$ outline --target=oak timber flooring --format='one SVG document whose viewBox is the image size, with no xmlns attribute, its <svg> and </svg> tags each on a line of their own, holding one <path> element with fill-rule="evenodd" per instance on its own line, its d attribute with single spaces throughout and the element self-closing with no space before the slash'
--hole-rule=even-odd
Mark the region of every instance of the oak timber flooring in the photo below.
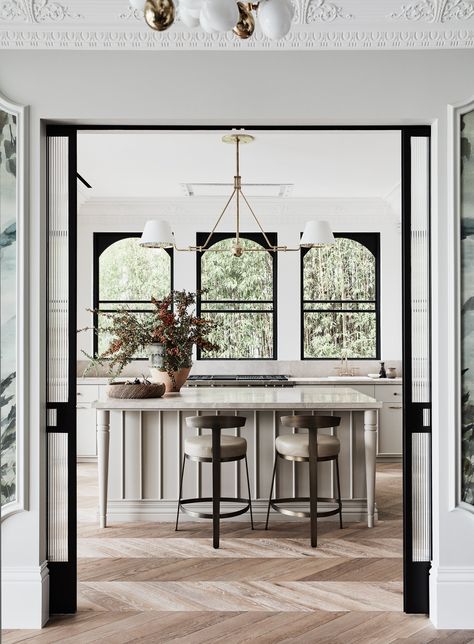
<svg viewBox="0 0 474 644">
<path fill-rule="evenodd" d="M 2 640 L 6 644 L 21 642 L 84 644 L 95 642 L 119 644 L 129 642 L 167 642 L 195 644 L 213 642 L 246 642 L 357 643 L 426 643 L 431 642 L 474 643 L 474 631 L 436 631 L 425 616 L 405 616 L 402 611 L 402 539 L 401 467 L 397 464 L 377 465 L 377 499 L 380 520 L 374 529 L 368 530 L 364 524 L 347 524 L 341 532 L 334 522 L 320 523 L 318 550 L 308 546 L 309 528 L 307 521 L 293 522 L 274 521 L 268 533 L 260 523 L 252 533 L 246 522 L 222 522 L 221 550 L 213 551 L 211 544 L 211 522 L 183 523 L 180 531 L 175 534 L 173 525 L 152 523 L 116 524 L 101 532 L 96 526 L 97 487 L 95 465 L 81 463 L 78 467 L 78 540 L 79 610 L 75 616 L 53 618 L 43 631 L 3 631 Z"/>
</svg>

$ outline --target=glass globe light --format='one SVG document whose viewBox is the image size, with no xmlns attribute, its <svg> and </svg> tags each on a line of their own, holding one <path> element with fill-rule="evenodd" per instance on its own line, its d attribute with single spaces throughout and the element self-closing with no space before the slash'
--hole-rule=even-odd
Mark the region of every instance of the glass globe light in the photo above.
<svg viewBox="0 0 474 644">
<path fill-rule="evenodd" d="M 196 28 L 199 24 L 199 15 L 193 15 L 194 12 L 189 11 L 183 8 L 181 8 L 179 12 L 179 17 L 182 22 L 186 26 L 190 28 Z"/>
<path fill-rule="evenodd" d="M 239 9 L 235 0 L 205 0 L 203 7 L 203 12 L 205 15 L 205 21 L 212 30 L 222 32 L 229 31 L 233 29 L 239 20 Z"/>
<path fill-rule="evenodd" d="M 180 8 L 185 10 L 186 12 L 194 17 L 198 18 L 203 4 L 203 0 L 180 0 Z"/>
<path fill-rule="evenodd" d="M 264 0 L 259 3 L 257 14 L 259 24 L 264 35 L 273 40 L 281 39 L 290 31 L 293 11 L 289 0 Z"/>
<path fill-rule="evenodd" d="M 203 30 L 207 33 L 211 34 L 216 33 L 216 30 L 211 26 L 207 12 L 206 3 L 204 3 L 199 16 L 200 25 Z"/>
</svg>

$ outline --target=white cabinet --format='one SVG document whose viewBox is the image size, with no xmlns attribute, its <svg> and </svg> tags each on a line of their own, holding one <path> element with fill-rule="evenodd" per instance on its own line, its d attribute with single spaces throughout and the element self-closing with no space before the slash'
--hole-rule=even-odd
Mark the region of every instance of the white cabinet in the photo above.
<svg viewBox="0 0 474 644">
<path fill-rule="evenodd" d="M 97 457 L 96 434 L 96 413 L 95 409 L 91 407 L 91 402 L 97 400 L 99 396 L 99 385 L 81 384 L 77 386 L 77 402 L 76 407 L 77 429 L 77 456 L 78 460 L 89 460 Z"/>
<path fill-rule="evenodd" d="M 402 457 L 403 402 L 402 397 L 402 385 L 375 385 L 375 398 L 383 403 L 383 407 L 379 411 L 379 429 L 377 445 L 377 456 L 382 459 L 387 458 Z"/>
</svg>

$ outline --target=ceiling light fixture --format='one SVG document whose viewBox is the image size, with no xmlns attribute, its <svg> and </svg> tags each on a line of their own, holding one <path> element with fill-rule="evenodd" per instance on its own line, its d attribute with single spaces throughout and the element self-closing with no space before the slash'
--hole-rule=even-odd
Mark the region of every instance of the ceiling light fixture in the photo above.
<svg viewBox="0 0 474 644">
<path fill-rule="evenodd" d="M 258 252 L 297 251 L 301 248 L 310 248 L 335 243 L 334 237 L 327 221 L 313 221 L 307 222 L 298 247 L 278 246 L 272 245 L 260 222 L 242 189 L 242 182 L 240 174 L 240 145 L 254 142 L 254 136 L 243 133 L 232 133 L 222 137 L 223 143 L 235 144 L 236 152 L 236 172 L 234 177 L 233 190 L 209 235 L 202 246 L 192 246 L 185 248 L 180 248 L 176 246 L 173 233 L 170 224 L 165 221 L 151 220 L 146 222 L 140 242 L 141 246 L 151 248 L 173 248 L 178 251 L 197 252 L 209 251 L 216 252 L 228 252 L 229 249 L 213 248 L 212 239 L 215 232 L 231 203 L 235 200 L 235 234 L 232 253 L 239 258 L 245 252 Z M 265 245 L 245 248 L 241 241 L 240 225 L 241 221 L 241 203 L 246 205 L 264 239 Z"/>
<path fill-rule="evenodd" d="M 131 6 L 136 10 L 143 11 L 145 20 L 148 26 L 157 31 L 165 31 L 172 25 L 177 17 L 189 28 L 195 28 L 199 26 L 208 34 L 231 31 L 238 37 L 242 39 L 248 39 L 254 33 L 256 22 L 255 23 L 254 11 L 260 28 L 264 35 L 273 40 L 278 40 L 287 35 L 290 30 L 294 15 L 294 7 L 291 0 L 259 0 L 259 2 L 236 2 L 236 0 L 178 0 L 153 0 L 129 0 Z"/>
</svg>

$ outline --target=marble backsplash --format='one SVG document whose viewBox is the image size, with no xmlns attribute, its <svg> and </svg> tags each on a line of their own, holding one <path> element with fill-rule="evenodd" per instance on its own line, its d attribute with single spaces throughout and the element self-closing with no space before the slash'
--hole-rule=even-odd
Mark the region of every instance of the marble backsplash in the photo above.
<svg viewBox="0 0 474 644">
<path fill-rule="evenodd" d="M 336 369 L 342 365 L 339 360 L 305 361 L 298 360 L 292 361 L 279 360 L 273 361 L 257 361 L 253 360 L 231 361 L 211 361 L 201 360 L 194 363 L 191 373 L 200 375 L 229 374 L 287 375 L 295 377 L 321 377 L 338 375 Z M 380 369 L 380 361 L 360 360 L 348 361 L 349 368 L 358 368 L 356 375 L 364 376 L 370 373 L 378 373 Z M 148 361 L 135 361 L 126 367 L 121 375 L 126 377 L 148 375 Z M 396 367 L 398 376 L 402 376 L 402 362 L 398 360 L 385 360 L 385 367 Z M 88 365 L 88 361 L 77 361 L 77 376 L 82 377 Z M 86 376 L 93 377 L 99 377 L 108 375 L 105 369 L 97 370 L 93 367 Z"/>
</svg>

